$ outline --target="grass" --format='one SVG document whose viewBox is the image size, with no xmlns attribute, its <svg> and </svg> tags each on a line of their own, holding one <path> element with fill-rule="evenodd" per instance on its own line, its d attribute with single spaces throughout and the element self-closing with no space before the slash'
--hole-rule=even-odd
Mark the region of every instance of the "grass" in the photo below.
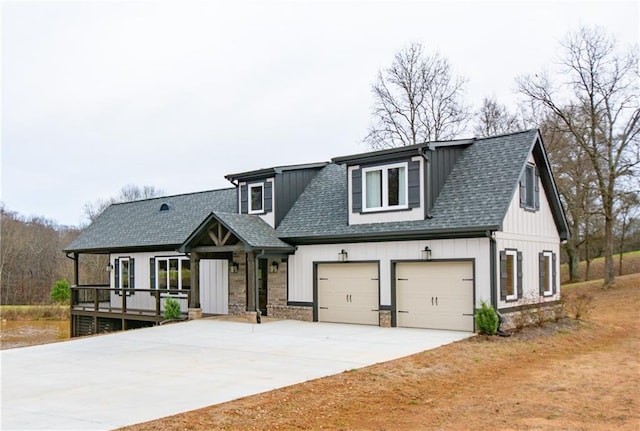
<svg viewBox="0 0 640 431">
<path fill-rule="evenodd" d="M 69 320 L 69 305 L 0 305 L 0 316 L 2 320 L 14 321 L 17 320 Z"/>
<path fill-rule="evenodd" d="M 622 275 L 627 275 L 640 272 L 640 250 L 629 252 L 623 254 L 623 268 Z M 589 276 L 589 280 L 593 280 L 602 279 L 604 276 L 604 256 L 593 259 L 590 265 Z M 563 285 L 568 282 L 569 278 L 568 265 L 563 263 L 560 268 L 561 282 Z M 586 262 L 582 261 L 579 265 L 579 274 L 582 280 L 585 280 L 586 270 Z M 617 278 L 619 275 L 619 254 L 615 254 L 613 257 L 615 274 Z"/>
</svg>

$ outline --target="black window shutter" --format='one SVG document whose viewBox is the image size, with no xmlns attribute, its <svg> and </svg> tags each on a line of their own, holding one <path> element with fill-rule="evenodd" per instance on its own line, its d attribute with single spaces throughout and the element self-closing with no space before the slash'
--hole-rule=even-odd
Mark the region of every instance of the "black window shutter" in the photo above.
<svg viewBox="0 0 640 431">
<path fill-rule="evenodd" d="M 272 182 L 268 181 L 267 180 L 264 184 L 263 188 L 264 196 L 263 195 L 264 203 L 264 212 L 271 212 L 272 210 Z"/>
<path fill-rule="evenodd" d="M 522 252 L 517 252 L 517 296 L 520 300 L 523 296 L 523 289 L 522 280 L 523 276 L 522 271 L 522 266 L 523 262 Z"/>
<path fill-rule="evenodd" d="M 556 265 L 557 265 L 556 260 L 556 253 L 552 253 L 552 260 L 551 264 L 552 270 L 552 293 L 555 295 L 557 291 L 556 276 L 557 278 Z"/>
<path fill-rule="evenodd" d="M 153 257 L 151 258 L 150 259 L 150 284 L 149 288 L 151 289 L 155 289 L 156 287 L 156 267 L 155 258 Z M 155 295 L 153 291 L 151 291 L 150 293 L 151 297 Z"/>
<path fill-rule="evenodd" d="M 357 213 L 361 212 L 362 208 L 362 169 L 356 169 L 352 171 L 352 212 Z"/>
<path fill-rule="evenodd" d="M 534 206 L 536 210 L 540 210 L 540 203 L 539 176 L 538 170 L 539 169 L 535 168 L 535 176 L 534 180 L 535 188 L 534 187 L 535 192 L 534 197 L 535 201 Z"/>
<path fill-rule="evenodd" d="M 115 259 L 114 262 L 114 268 L 115 282 L 114 286 L 115 288 L 119 288 L 120 287 L 119 280 L 119 259 Z"/>
<path fill-rule="evenodd" d="M 526 207 L 526 173 L 527 171 L 525 167 L 525 171 L 523 173 L 519 183 L 520 201 L 520 207 Z"/>
<path fill-rule="evenodd" d="M 135 286 L 135 259 L 131 258 L 129 260 L 129 288 L 134 290 Z"/>
<path fill-rule="evenodd" d="M 500 297 L 502 301 L 506 300 L 507 294 L 507 278 L 508 276 L 506 268 L 506 264 L 507 256 L 505 251 L 500 251 Z"/>
<path fill-rule="evenodd" d="M 408 166 L 408 201 L 409 208 L 415 208 L 420 206 L 420 161 L 409 161 Z"/>
<path fill-rule="evenodd" d="M 247 185 L 243 185 L 241 186 L 240 187 L 240 192 L 241 198 L 240 196 L 241 208 L 241 213 L 246 214 L 248 213 L 248 187 Z"/>
<path fill-rule="evenodd" d="M 540 254 L 539 252 L 539 295 L 543 297 L 545 290 L 545 285 L 546 275 L 544 270 L 545 268 L 545 254 L 541 252 Z"/>
</svg>

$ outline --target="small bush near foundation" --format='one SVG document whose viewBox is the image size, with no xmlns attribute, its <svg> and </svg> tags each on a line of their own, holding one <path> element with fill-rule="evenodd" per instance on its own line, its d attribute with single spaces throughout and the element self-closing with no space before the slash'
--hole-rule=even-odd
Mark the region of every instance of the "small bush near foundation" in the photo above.
<svg viewBox="0 0 640 431">
<path fill-rule="evenodd" d="M 475 314 L 475 320 L 478 327 L 478 333 L 484 335 L 495 335 L 498 327 L 499 320 L 498 316 L 496 312 L 491 305 L 487 304 L 485 301 L 481 301 L 481 305 L 480 308 L 477 308 Z"/>
<path fill-rule="evenodd" d="M 593 296 L 589 294 L 584 292 L 580 292 L 580 293 L 569 295 L 565 298 L 565 307 L 569 314 L 573 316 L 577 320 L 583 320 L 587 318 L 590 312 L 593 307 Z"/>
<path fill-rule="evenodd" d="M 164 312 L 163 316 L 166 320 L 170 320 L 177 319 L 181 316 L 181 312 L 180 305 L 178 301 L 172 298 L 166 298 L 164 304 Z"/>
</svg>

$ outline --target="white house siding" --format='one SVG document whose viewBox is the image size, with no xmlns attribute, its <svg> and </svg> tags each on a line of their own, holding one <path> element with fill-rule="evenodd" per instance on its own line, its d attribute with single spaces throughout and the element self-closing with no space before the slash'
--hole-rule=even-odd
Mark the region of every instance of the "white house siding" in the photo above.
<svg viewBox="0 0 640 431">
<path fill-rule="evenodd" d="M 423 241 L 401 241 L 299 246 L 295 254 L 289 257 L 288 302 L 304 302 L 311 303 L 313 299 L 313 262 L 336 262 L 340 251 L 344 249 L 348 254 L 348 261 L 379 261 L 380 275 L 380 306 L 391 306 L 391 260 L 414 260 L 421 259 L 421 252 L 427 245 L 432 249 L 432 259 L 475 259 L 475 277 L 476 303 L 483 299 L 488 301 L 490 297 L 490 281 L 489 238 L 473 238 L 469 239 L 458 239 Z"/>
<path fill-rule="evenodd" d="M 538 302 L 541 298 L 539 294 L 539 252 L 550 251 L 556 254 L 556 295 L 544 297 L 543 301 L 552 301 L 560 298 L 560 279 L 559 258 L 560 238 L 549 203 L 541 185 L 540 187 L 540 208 L 536 211 L 526 210 L 520 207 L 519 200 L 519 188 L 516 189 L 507 213 L 503 221 L 503 230 L 496 233 L 496 243 L 498 252 L 507 248 L 516 249 L 522 253 L 522 268 L 523 298 L 518 301 L 499 301 L 499 308 L 511 307 L 533 302 Z M 499 289 L 499 259 L 496 259 L 496 269 L 498 276 L 498 291 Z M 533 163 L 532 157 L 529 162 Z"/>
<path fill-rule="evenodd" d="M 375 223 L 420 220 L 424 219 L 424 190 L 421 189 L 425 183 L 424 178 L 424 161 L 422 157 L 413 157 L 411 161 L 418 161 L 420 164 L 420 182 L 421 186 L 420 195 L 420 206 L 411 209 L 395 210 L 379 212 L 365 213 L 353 213 L 351 210 L 352 206 L 352 172 L 360 168 L 360 165 L 348 166 L 348 207 L 349 208 L 348 221 L 350 225 L 356 224 Z"/>
<path fill-rule="evenodd" d="M 213 306 L 211 301 L 217 301 L 222 294 L 219 290 L 225 289 L 228 296 L 228 286 L 227 261 L 213 260 L 201 260 L 200 283 L 201 301 L 204 313 L 213 313 L 226 314 L 223 310 L 223 306 Z M 110 254 L 110 264 L 115 266 L 115 260 L 119 258 L 135 259 L 135 268 L 134 273 L 136 289 L 145 289 L 156 288 L 150 285 L 150 259 L 161 257 L 186 257 L 186 255 L 170 251 L 160 251 L 156 252 L 149 252 Z M 136 292 L 135 294 L 127 296 L 126 300 L 128 309 L 155 310 L 155 297 L 148 292 Z M 111 293 L 111 306 L 120 308 L 122 304 L 122 297 L 115 293 Z M 188 310 L 186 294 L 174 296 L 180 304 L 183 312 Z M 110 277 L 110 286 L 115 288 L 115 271 L 112 271 Z M 211 285 L 212 280 L 219 282 L 215 285 Z M 163 309 L 163 301 L 161 301 L 161 309 Z M 225 301 L 225 306 L 229 305 Z"/>
</svg>

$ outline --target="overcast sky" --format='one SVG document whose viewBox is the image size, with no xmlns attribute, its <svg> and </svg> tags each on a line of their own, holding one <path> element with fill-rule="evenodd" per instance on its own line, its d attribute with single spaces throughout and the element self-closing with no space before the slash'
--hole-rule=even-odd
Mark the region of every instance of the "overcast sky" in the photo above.
<svg viewBox="0 0 640 431">
<path fill-rule="evenodd" d="M 421 42 L 428 52 L 440 51 L 458 73 L 468 77 L 467 102 L 477 107 L 485 96 L 495 96 L 501 103 L 516 103 L 514 77 L 553 67 L 561 38 L 581 25 L 601 25 L 626 46 L 639 40 L 639 2 L 585 2 L 329 1 L 207 1 L 86 1 L 2 1 L 2 178 L 0 199 L 8 209 L 26 216 L 40 215 L 61 224 L 76 225 L 84 222 L 83 204 L 116 195 L 125 184 L 152 185 L 171 195 L 231 186 L 223 175 L 273 166 L 321 161 L 367 150 L 361 142 L 369 126 L 372 103 L 370 88 L 379 70 L 391 64 L 394 53 L 413 42 Z"/>
</svg>

